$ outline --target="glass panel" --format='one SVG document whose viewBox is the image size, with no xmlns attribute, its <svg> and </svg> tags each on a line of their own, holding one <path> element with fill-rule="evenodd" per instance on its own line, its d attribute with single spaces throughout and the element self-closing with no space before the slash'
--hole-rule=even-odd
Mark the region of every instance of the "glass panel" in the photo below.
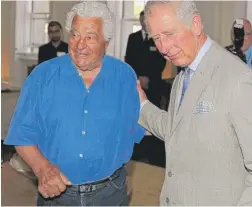
<svg viewBox="0 0 252 207">
<path fill-rule="evenodd" d="M 123 21 L 122 30 L 122 35 L 121 39 L 122 37 L 121 46 L 121 52 L 120 57 L 123 61 L 124 59 L 124 58 L 126 50 L 128 39 L 129 35 L 136 30 L 136 32 L 139 28 L 138 25 L 139 25 L 138 21 Z"/>
<path fill-rule="evenodd" d="M 143 11 L 145 4 L 148 1 L 146 0 L 138 0 L 132 1 L 133 0 L 129 1 L 124 1 L 124 13 L 123 18 L 126 19 L 132 20 L 133 19 L 139 19 L 139 15 L 141 11 Z"/>
<path fill-rule="evenodd" d="M 41 18 L 44 19 L 49 18 L 50 15 L 46 13 L 32 13 L 32 18 L 41 19 Z"/>
<path fill-rule="evenodd" d="M 28 0 L 26 3 L 26 8 L 28 13 L 31 13 L 32 11 L 32 7 L 33 1 L 32 0 Z"/>
<path fill-rule="evenodd" d="M 126 19 L 133 19 L 134 17 L 134 1 L 124 1 L 123 8 L 123 18 Z"/>
<path fill-rule="evenodd" d="M 36 13 L 50 13 L 50 2 L 49 0 L 45 0 L 43 1 L 33 1 L 33 12 Z"/>
<path fill-rule="evenodd" d="M 139 18 L 139 13 L 140 15 L 141 11 L 143 11 L 146 0 L 135 0 L 134 3 L 134 18 Z"/>
<path fill-rule="evenodd" d="M 35 19 L 33 20 L 32 29 L 32 44 L 35 48 L 37 46 L 41 46 L 41 45 L 46 43 L 46 39 L 47 35 L 45 27 L 47 23 L 48 20 L 46 19 Z"/>
<path fill-rule="evenodd" d="M 132 32 L 136 32 L 140 30 L 141 30 L 142 27 L 139 25 L 133 25 L 133 29 Z"/>
</svg>

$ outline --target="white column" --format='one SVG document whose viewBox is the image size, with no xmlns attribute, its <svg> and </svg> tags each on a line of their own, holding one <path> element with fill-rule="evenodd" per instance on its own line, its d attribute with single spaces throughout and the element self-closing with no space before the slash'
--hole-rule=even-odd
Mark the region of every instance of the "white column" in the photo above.
<svg viewBox="0 0 252 207">
<path fill-rule="evenodd" d="M 2 31 L 1 38 L 2 45 L 1 46 L 2 53 L 1 54 L 2 61 L 1 62 L 2 71 L 2 75 L 7 77 L 3 77 L 8 84 L 9 86 L 14 85 L 19 82 L 19 72 L 21 71 L 17 71 L 14 64 L 15 60 L 15 24 L 16 2 L 14 1 L 5 1 L 1 2 L 2 21 L 1 28 Z"/>
<path fill-rule="evenodd" d="M 250 0 L 248 0 L 247 3 L 247 8 L 246 17 L 252 24 L 252 1 Z"/>
<path fill-rule="evenodd" d="M 120 59 L 121 57 L 121 53 L 122 35 L 122 24 L 123 6 L 123 1 L 121 0 L 117 0 L 116 2 L 115 0 L 115 5 L 114 9 L 115 9 L 114 11 L 116 19 L 116 28 L 114 40 L 114 55 L 115 57 Z"/>
</svg>

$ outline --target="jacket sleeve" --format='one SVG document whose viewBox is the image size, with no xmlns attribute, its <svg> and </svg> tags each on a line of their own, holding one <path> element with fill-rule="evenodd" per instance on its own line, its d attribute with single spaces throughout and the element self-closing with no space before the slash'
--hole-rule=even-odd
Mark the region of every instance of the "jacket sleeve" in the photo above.
<svg viewBox="0 0 252 207">
<path fill-rule="evenodd" d="M 145 129 L 141 126 L 138 123 L 140 107 L 140 102 L 139 95 L 137 89 L 137 84 L 136 77 L 132 69 L 129 70 L 132 70 L 130 75 L 127 79 L 127 82 L 125 88 L 127 92 L 125 93 L 127 94 L 124 100 L 123 104 L 124 116 L 124 120 L 128 123 L 132 125 L 128 127 L 130 131 L 125 133 L 129 133 L 129 137 L 130 137 L 135 141 L 133 142 L 139 143 L 142 139 L 143 138 L 145 133 Z"/>
<path fill-rule="evenodd" d="M 240 146 L 243 156 L 244 166 L 248 174 L 245 181 L 244 186 L 244 191 L 237 205 L 240 206 L 247 205 L 252 206 L 252 112 L 251 108 L 252 104 L 252 97 L 251 93 L 252 89 L 252 70 L 242 76 L 239 80 L 234 89 L 232 97 L 230 104 L 230 119 L 236 133 Z"/>
</svg>

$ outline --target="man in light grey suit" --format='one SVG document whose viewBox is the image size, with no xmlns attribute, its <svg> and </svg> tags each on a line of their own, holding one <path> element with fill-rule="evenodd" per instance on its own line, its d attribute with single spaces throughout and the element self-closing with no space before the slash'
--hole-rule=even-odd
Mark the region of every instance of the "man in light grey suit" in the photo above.
<svg viewBox="0 0 252 207">
<path fill-rule="evenodd" d="M 168 60 L 174 64 L 186 68 L 176 78 L 173 85 L 168 112 L 161 110 L 149 102 L 140 86 L 138 86 L 141 102 L 141 110 L 139 123 L 156 136 L 165 141 L 166 149 L 166 168 L 165 179 L 160 198 L 160 205 L 219 205 L 252 205 L 252 71 L 239 59 L 231 54 L 208 37 L 203 31 L 203 23 L 195 3 L 191 1 L 170 2 L 150 1 L 146 4 L 145 15 L 149 35 L 153 38 L 158 49 L 164 56 Z"/>
</svg>

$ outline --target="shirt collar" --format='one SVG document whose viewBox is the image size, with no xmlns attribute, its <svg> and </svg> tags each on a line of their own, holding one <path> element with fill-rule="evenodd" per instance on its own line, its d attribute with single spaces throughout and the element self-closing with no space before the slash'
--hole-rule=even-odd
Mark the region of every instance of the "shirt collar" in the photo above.
<svg viewBox="0 0 252 207">
<path fill-rule="evenodd" d="M 201 48 L 200 49 L 195 59 L 194 60 L 188 67 L 195 72 L 202 59 L 207 52 L 211 46 L 213 42 L 211 38 L 208 35 L 207 38 L 205 42 Z"/>
<path fill-rule="evenodd" d="M 66 61 L 65 63 L 61 61 L 60 65 L 64 68 L 64 74 L 68 76 L 71 75 L 79 75 L 79 73 L 69 54 L 69 52 L 66 56 Z M 101 69 L 99 73 L 99 77 L 106 77 L 106 73 L 107 65 L 106 67 L 108 60 L 109 62 L 109 57 L 106 55 L 104 55 L 103 58 L 102 65 Z"/>
<path fill-rule="evenodd" d="M 142 29 L 141 30 L 143 40 L 145 40 L 147 33 L 147 32 Z"/>
</svg>

